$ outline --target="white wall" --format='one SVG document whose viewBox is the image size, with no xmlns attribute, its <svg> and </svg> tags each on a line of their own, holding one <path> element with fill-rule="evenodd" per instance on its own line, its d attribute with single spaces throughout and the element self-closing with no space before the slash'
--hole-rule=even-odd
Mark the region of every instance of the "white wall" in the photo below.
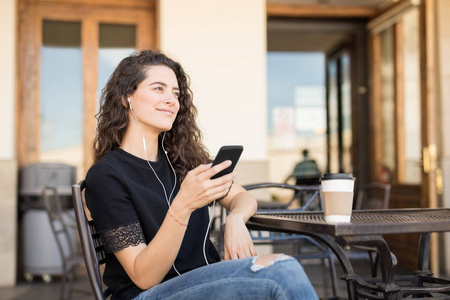
<svg viewBox="0 0 450 300">
<path fill-rule="evenodd" d="M 2 102 L 2 118 L 0 118 L 0 140 L 2 143 L 2 147 L 0 147 L 0 159 L 13 159 L 15 155 L 14 127 L 15 107 L 15 73 L 16 31 L 16 1 L 12 0 L 1 0 L 0 5 L 2 8 L 0 11 L 0 28 L 2 28 L 2 47 L 0 47 L 0 69 L 3 73 L 2 80 L 0 80 L 0 87 Z"/>
<path fill-rule="evenodd" d="M 17 194 L 16 190 L 17 182 L 17 165 L 15 151 L 15 96 L 16 50 L 16 0 L 0 0 L 0 26 L 2 34 L 2 47 L 0 47 L 0 70 L 2 73 L 0 84 L 2 111 L 2 116 L 0 119 L 0 187 L 0 262 L 1 269 L 0 276 L 0 286 L 10 286 L 15 284 L 16 278 L 16 262 L 17 210 Z"/>
<path fill-rule="evenodd" d="M 204 134 L 204 142 L 213 156 L 221 146 L 227 144 L 244 144 L 244 152 L 241 160 L 254 161 L 265 161 L 267 156 L 266 148 L 266 21 L 265 0 L 161 0 L 159 4 L 159 24 L 160 48 L 169 56 L 179 61 L 191 78 L 194 101 L 199 111 L 198 121 Z"/>
</svg>

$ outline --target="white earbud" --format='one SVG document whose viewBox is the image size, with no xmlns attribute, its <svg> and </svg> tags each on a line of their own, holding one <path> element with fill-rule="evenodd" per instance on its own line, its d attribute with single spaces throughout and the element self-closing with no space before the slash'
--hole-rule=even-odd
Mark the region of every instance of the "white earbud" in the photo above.
<svg viewBox="0 0 450 300">
<path fill-rule="evenodd" d="M 129 97 L 127 97 L 128 103 L 129 101 L 130 111 L 132 108 L 131 101 Z"/>
</svg>

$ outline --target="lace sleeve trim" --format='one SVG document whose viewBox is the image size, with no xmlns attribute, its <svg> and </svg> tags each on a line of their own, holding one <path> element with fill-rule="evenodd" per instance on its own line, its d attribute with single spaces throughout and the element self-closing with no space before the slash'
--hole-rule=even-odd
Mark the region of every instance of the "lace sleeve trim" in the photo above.
<svg viewBox="0 0 450 300">
<path fill-rule="evenodd" d="M 142 228 L 139 222 L 138 222 L 112 229 L 104 230 L 100 235 L 103 244 L 107 253 L 114 253 L 124 249 L 130 246 L 136 246 L 141 243 L 145 243 L 145 240 Z"/>
</svg>

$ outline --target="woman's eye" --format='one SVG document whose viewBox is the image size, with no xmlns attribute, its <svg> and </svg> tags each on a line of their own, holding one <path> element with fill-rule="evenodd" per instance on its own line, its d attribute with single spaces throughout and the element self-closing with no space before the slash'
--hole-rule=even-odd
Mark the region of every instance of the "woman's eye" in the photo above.
<svg viewBox="0 0 450 300">
<path fill-rule="evenodd" d="M 161 91 L 164 89 L 160 86 L 156 86 L 158 87 L 155 87 L 155 90 Z"/>
<path fill-rule="evenodd" d="M 174 92 L 174 96 L 177 98 L 179 98 L 180 94 L 179 92 Z"/>
</svg>

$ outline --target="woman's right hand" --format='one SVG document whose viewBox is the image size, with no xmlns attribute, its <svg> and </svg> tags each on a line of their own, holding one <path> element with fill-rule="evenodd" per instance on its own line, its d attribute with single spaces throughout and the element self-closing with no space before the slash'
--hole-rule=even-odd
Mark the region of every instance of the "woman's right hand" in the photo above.
<svg viewBox="0 0 450 300">
<path fill-rule="evenodd" d="M 201 165 L 187 173 L 185 178 L 181 185 L 180 190 L 175 198 L 171 208 L 180 212 L 183 216 L 186 214 L 190 215 L 195 210 L 209 204 L 215 200 L 225 197 L 231 187 L 235 174 L 234 172 L 211 180 L 211 177 L 230 166 L 232 162 L 228 160 L 212 167 L 212 164 Z"/>
</svg>

